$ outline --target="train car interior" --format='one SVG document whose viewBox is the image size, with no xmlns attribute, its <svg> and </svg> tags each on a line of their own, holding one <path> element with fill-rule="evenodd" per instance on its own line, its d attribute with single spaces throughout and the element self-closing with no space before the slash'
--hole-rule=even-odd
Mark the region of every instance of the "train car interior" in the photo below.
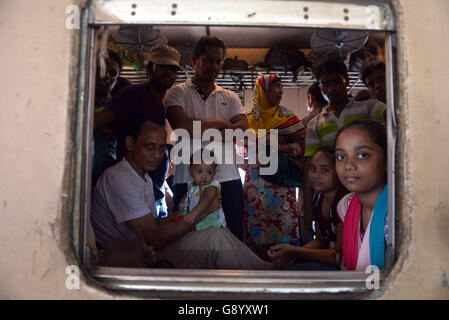
<svg viewBox="0 0 449 320">
<path fill-rule="evenodd" d="M 160 44 L 170 45 L 181 53 L 181 69 L 177 71 L 176 84 L 181 84 L 194 76 L 195 71 L 192 59 L 195 44 L 202 36 L 219 36 L 227 44 L 227 53 L 215 83 L 236 93 L 246 114 L 253 109 L 252 95 L 258 78 L 268 73 L 281 78 L 283 89 L 281 105 L 291 109 L 300 120 L 308 116 L 308 88 L 317 81 L 313 72 L 316 65 L 327 58 L 338 58 L 345 63 L 350 81 L 346 84 L 347 94 L 353 98 L 368 94 L 368 89 L 361 76 L 362 67 L 372 61 L 384 61 L 386 80 L 385 115 L 388 143 L 388 194 L 388 226 L 389 234 L 385 251 L 385 269 L 377 273 L 382 283 L 395 263 L 395 236 L 397 214 L 395 206 L 395 151 L 397 146 L 395 115 L 395 33 L 394 16 L 388 1 L 377 0 L 357 1 L 271 1 L 243 2 L 237 11 L 235 1 L 212 2 L 192 1 L 122 1 L 93 1 L 83 10 L 80 76 L 81 91 L 79 98 L 81 109 L 82 154 L 77 161 L 79 175 L 74 184 L 80 193 L 78 205 L 74 218 L 73 247 L 92 283 L 109 290 L 169 298 L 192 298 L 192 292 L 197 298 L 250 297 L 254 298 L 317 297 L 356 297 L 371 293 L 367 288 L 367 273 L 362 271 L 239 270 L 215 269 L 187 269 L 158 266 L 147 268 L 110 266 L 98 262 L 99 250 L 91 224 L 92 194 L 94 187 L 94 144 L 94 114 L 106 104 L 100 92 L 120 90 L 119 86 L 146 84 L 148 76 L 146 68 L 151 48 Z M 121 58 L 122 65 L 110 75 L 113 80 L 107 84 L 103 81 L 110 71 L 107 64 L 113 54 Z M 296 202 L 299 207 L 303 206 L 302 193 L 296 192 Z M 170 125 L 167 121 L 168 134 L 167 143 L 176 144 L 170 137 Z M 239 169 L 241 180 L 245 184 L 245 170 Z"/>
</svg>

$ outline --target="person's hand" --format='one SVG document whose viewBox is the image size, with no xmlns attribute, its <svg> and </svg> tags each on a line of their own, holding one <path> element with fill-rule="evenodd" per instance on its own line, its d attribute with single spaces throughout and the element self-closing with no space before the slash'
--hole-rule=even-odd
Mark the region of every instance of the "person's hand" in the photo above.
<svg viewBox="0 0 449 320">
<path fill-rule="evenodd" d="M 140 258 L 138 262 L 138 267 L 147 267 L 155 263 L 156 261 L 156 251 L 155 251 L 153 246 L 146 246 L 141 248 L 141 254 Z"/>
<path fill-rule="evenodd" d="M 273 259 L 276 259 L 284 257 L 291 257 L 295 255 L 295 251 L 298 247 L 288 244 L 279 244 L 272 246 L 267 252 L 268 256 Z"/>
<path fill-rule="evenodd" d="M 219 119 L 219 121 L 218 128 L 223 129 L 232 129 L 233 126 L 231 122 L 227 120 L 223 119 Z"/>
<path fill-rule="evenodd" d="M 201 204 L 202 203 L 201 208 L 199 205 L 195 206 L 195 208 L 184 216 L 184 221 L 188 223 L 192 222 L 193 223 L 197 223 L 201 221 L 211 213 L 218 210 L 221 204 L 221 198 L 222 200 L 221 192 L 217 192 L 215 196 L 211 197 L 213 198 L 206 202 L 200 202 L 199 204 Z M 200 192 L 200 197 L 202 197 L 204 193 Z"/>
<path fill-rule="evenodd" d="M 288 266 L 292 265 L 298 258 L 296 251 L 299 248 L 289 244 L 279 244 L 271 247 L 267 252 L 268 256 L 273 260 L 273 269 L 283 269 Z"/>
<path fill-rule="evenodd" d="M 215 126 L 214 128 L 220 131 L 222 139 L 223 139 L 224 142 L 225 136 L 225 129 L 232 129 L 232 123 L 229 121 L 222 119 L 215 119 Z M 214 137 L 211 137 L 210 141 L 214 141 Z"/>
</svg>

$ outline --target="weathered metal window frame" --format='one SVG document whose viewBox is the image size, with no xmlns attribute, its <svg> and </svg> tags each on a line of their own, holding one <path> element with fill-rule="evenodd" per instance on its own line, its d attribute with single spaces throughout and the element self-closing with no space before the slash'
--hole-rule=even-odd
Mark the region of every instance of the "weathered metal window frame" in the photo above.
<svg viewBox="0 0 449 320">
<path fill-rule="evenodd" d="M 268 1 L 218 1 L 184 0 L 171 2 L 154 0 L 96 0 L 88 2 L 82 13 L 77 121 L 78 127 L 76 142 L 80 147 L 77 151 L 73 222 L 73 247 L 87 276 L 91 281 L 111 290 L 134 291 L 154 297 L 183 298 L 195 292 L 199 298 L 203 293 L 208 298 L 222 298 L 226 295 L 241 298 L 299 297 L 306 293 L 323 297 L 351 297 L 369 294 L 365 284 L 368 275 L 363 272 L 250 271 L 159 269 L 143 269 L 92 267 L 91 253 L 87 245 L 89 233 L 87 222 L 90 216 L 91 164 L 91 145 L 93 130 L 93 98 L 95 75 L 95 32 L 101 25 L 121 25 L 126 24 L 227 26 L 313 28 L 327 28 L 350 29 L 385 32 L 386 36 L 385 42 L 387 67 L 387 124 L 389 144 L 388 181 L 390 186 L 395 186 L 396 123 L 394 105 L 393 67 L 395 56 L 395 28 L 392 8 L 381 0 L 361 1 Z M 387 274 L 394 262 L 395 224 L 395 188 L 390 188 L 389 200 L 390 234 L 387 252 Z M 238 7 L 238 12 L 231 9 Z"/>
</svg>

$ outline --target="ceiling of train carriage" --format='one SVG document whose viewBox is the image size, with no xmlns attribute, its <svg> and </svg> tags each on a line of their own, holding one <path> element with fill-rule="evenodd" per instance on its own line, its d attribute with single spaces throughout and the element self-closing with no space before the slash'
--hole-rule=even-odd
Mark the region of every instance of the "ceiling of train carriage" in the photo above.
<svg viewBox="0 0 449 320">
<path fill-rule="evenodd" d="M 192 64 L 191 57 L 196 41 L 207 34 L 220 36 L 225 42 L 228 48 L 227 58 L 235 60 L 223 65 L 223 70 L 240 70 L 240 78 L 236 80 L 229 76 L 219 84 L 225 87 L 238 83 L 246 86 L 252 84 L 254 75 L 249 71 L 279 70 L 289 86 L 309 86 L 313 81 L 310 70 L 302 72 L 297 79 L 298 68 L 305 66 L 305 62 L 298 63 L 294 61 L 280 65 L 277 69 L 271 64 L 267 64 L 266 56 L 270 48 L 290 47 L 303 51 L 298 59 L 306 57 L 310 60 L 311 47 L 311 41 L 316 32 L 321 33 L 327 30 L 319 29 L 268 27 L 240 27 L 218 26 L 124 26 L 110 27 L 110 39 L 119 47 L 114 47 L 114 51 L 124 49 L 141 56 L 140 65 L 136 67 L 135 61 L 131 59 L 131 63 L 125 63 L 127 66 L 121 74 L 133 83 L 138 83 L 146 80 L 146 76 L 142 74 L 136 74 L 134 70 L 145 70 L 143 62 L 147 62 L 149 49 L 158 43 L 166 43 L 178 49 L 182 55 L 181 64 L 185 70 L 192 70 Z M 343 51 L 333 45 L 326 48 L 324 56 L 329 52 L 328 48 L 335 54 L 344 53 L 344 56 L 350 57 L 347 53 L 355 51 L 368 41 L 376 42 L 383 47 L 384 33 L 374 33 L 360 32 L 361 36 L 354 36 L 357 32 L 345 30 L 342 38 L 345 43 L 351 35 L 357 40 L 353 42 L 348 42 L 349 47 L 343 47 Z M 362 88 L 363 84 L 358 80 L 358 72 L 354 72 L 353 80 L 350 76 L 351 85 Z M 333 30 L 330 35 L 324 33 L 324 39 L 335 41 Z M 185 80 L 180 75 L 178 81 Z M 323 44 L 321 38 L 318 47 Z M 190 77 L 186 72 L 185 76 Z"/>
<path fill-rule="evenodd" d="M 127 42 L 138 46 L 139 42 L 145 46 L 150 46 L 160 42 L 165 42 L 174 47 L 193 47 L 198 39 L 207 34 L 220 36 L 226 43 L 229 48 L 269 48 L 277 46 L 292 46 L 301 49 L 310 49 L 312 35 L 318 30 L 302 28 L 257 27 L 239 27 L 197 26 L 125 26 L 119 27 L 111 27 L 111 37 L 115 39 L 126 30 L 124 35 Z M 374 41 L 381 44 L 384 38 L 382 33 L 377 33 L 373 32 L 369 34 L 369 40 Z"/>
</svg>

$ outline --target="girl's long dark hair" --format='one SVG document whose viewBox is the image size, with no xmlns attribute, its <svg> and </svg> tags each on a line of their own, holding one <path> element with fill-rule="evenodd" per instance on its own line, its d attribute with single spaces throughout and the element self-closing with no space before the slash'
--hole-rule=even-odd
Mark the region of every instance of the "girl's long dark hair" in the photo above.
<svg viewBox="0 0 449 320">
<path fill-rule="evenodd" d="M 337 142 L 339 137 L 345 130 L 352 129 L 356 128 L 364 131 L 368 133 L 372 140 L 374 142 L 382 148 L 384 152 L 385 158 L 387 155 L 387 137 L 386 128 L 384 124 L 378 121 L 371 120 L 367 119 L 357 120 L 350 123 L 344 127 L 339 130 L 337 134 L 336 140 Z"/>
</svg>

